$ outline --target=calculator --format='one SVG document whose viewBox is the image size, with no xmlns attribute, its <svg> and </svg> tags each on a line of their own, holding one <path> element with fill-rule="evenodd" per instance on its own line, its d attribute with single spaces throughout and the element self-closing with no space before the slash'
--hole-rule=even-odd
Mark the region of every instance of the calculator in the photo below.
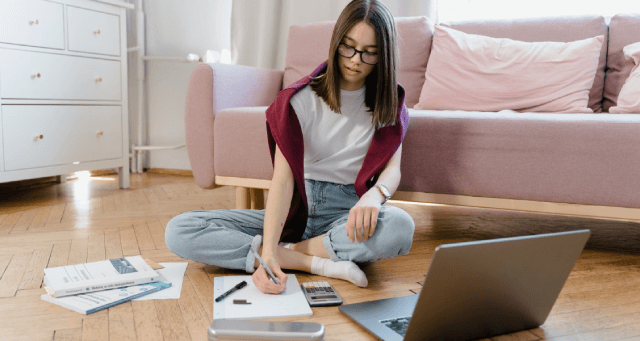
<svg viewBox="0 0 640 341">
<path fill-rule="evenodd" d="M 321 306 L 330 306 L 339 305 L 343 303 L 341 298 L 334 289 L 328 282 L 305 282 L 301 283 L 301 287 L 310 306 L 314 307 Z"/>
</svg>

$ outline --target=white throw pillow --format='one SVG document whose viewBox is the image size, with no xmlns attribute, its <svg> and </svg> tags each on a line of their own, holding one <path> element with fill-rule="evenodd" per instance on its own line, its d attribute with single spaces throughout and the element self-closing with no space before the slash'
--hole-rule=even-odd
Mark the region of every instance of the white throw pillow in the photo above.
<svg viewBox="0 0 640 341">
<path fill-rule="evenodd" d="M 630 75 L 625 82 L 619 94 L 617 101 L 617 106 L 611 107 L 608 112 L 617 114 L 624 113 L 640 113 L 640 42 L 631 44 L 624 47 L 623 50 L 626 59 L 632 59 L 635 65 Z"/>
<path fill-rule="evenodd" d="M 502 38 L 498 39 L 474 34 L 469 34 L 437 24 L 435 31 L 424 83 L 418 104 L 413 108 L 425 110 L 450 110 L 489 111 L 514 110 L 524 112 L 545 112 L 590 113 L 594 112 L 588 107 L 589 93 L 595 78 L 604 35 L 568 43 L 556 42 L 525 42 Z"/>
</svg>

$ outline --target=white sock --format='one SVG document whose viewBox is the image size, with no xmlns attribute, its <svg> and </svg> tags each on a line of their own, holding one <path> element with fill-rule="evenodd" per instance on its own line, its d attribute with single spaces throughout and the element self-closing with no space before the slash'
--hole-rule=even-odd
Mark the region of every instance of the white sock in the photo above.
<svg viewBox="0 0 640 341">
<path fill-rule="evenodd" d="M 311 267 L 311 273 L 323 276 L 346 280 L 360 287 L 365 287 L 368 285 L 368 281 L 363 271 L 354 263 L 350 261 L 341 261 L 335 262 L 329 259 L 313 256 Z"/>
</svg>

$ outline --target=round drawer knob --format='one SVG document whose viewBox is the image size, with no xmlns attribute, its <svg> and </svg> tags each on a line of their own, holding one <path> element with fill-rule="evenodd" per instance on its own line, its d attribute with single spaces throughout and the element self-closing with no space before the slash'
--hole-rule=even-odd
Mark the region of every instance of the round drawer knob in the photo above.
<svg viewBox="0 0 640 341">
<path fill-rule="evenodd" d="M 32 78 L 40 78 L 41 76 L 41 74 L 39 73 L 35 74 L 34 75 L 33 73 Z"/>
<path fill-rule="evenodd" d="M 99 136 L 103 136 L 104 135 L 103 131 L 98 131 L 97 134 Z"/>
<path fill-rule="evenodd" d="M 102 82 L 102 78 L 100 77 L 96 79 L 96 82 Z"/>
<path fill-rule="evenodd" d="M 36 26 L 39 22 L 37 19 L 35 20 L 29 21 L 30 26 L 31 25 L 36 24 Z"/>
<path fill-rule="evenodd" d="M 39 135 L 35 138 L 38 139 L 42 140 L 44 136 L 42 134 L 40 135 Z"/>
<path fill-rule="evenodd" d="M 96 34 L 100 34 L 100 30 L 97 30 L 92 33 Z"/>
</svg>

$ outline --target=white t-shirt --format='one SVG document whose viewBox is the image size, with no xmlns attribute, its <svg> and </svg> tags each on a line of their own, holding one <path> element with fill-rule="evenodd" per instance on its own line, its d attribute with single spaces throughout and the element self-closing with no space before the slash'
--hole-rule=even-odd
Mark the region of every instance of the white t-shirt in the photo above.
<svg viewBox="0 0 640 341">
<path fill-rule="evenodd" d="M 355 91 L 341 90 L 341 114 L 333 112 L 327 104 L 307 85 L 293 96 L 290 102 L 297 115 L 302 131 L 304 143 L 304 178 L 341 184 L 354 184 L 371 143 L 375 130 L 372 121 L 372 115 L 365 103 L 365 87 Z"/>
</svg>

